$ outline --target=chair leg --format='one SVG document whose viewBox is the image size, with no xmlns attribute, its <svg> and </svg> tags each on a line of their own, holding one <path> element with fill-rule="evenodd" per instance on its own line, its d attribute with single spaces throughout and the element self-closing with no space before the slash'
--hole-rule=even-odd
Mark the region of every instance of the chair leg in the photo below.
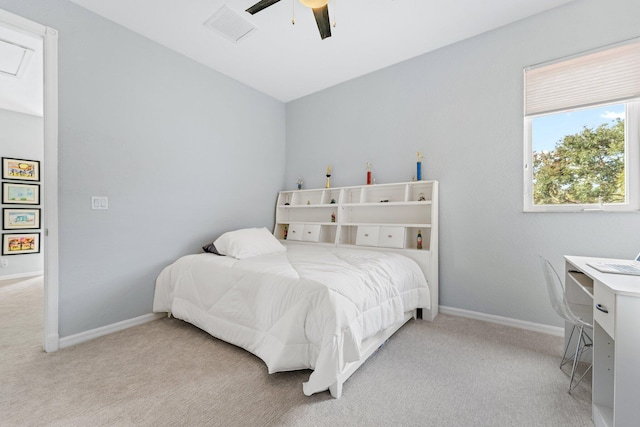
<svg viewBox="0 0 640 427">
<path fill-rule="evenodd" d="M 570 393 L 582 380 L 591 369 L 593 364 L 591 364 L 574 384 L 574 378 L 576 371 L 577 365 L 579 360 L 585 351 L 592 349 L 593 342 L 590 337 L 586 334 L 584 330 L 584 326 L 580 326 L 578 340 L 575 353 L 573 359 L 573 364 L 571 374 L 570 383 L 568 391 Z"/>
<path fill-rule="evenodd" d="M 573 359 L 573 363 L 571 372 L 569 388 L 568 391 L 571 392 L 573 383 L 573 379 L 575 374 L 575 371 L 577 366 L 577 362 L 579 358 L 579 352 L 581 345 L 582 335 L 583 331 L 583 327 L 581 325 L 579 328 L 579 334 L 576 347 L 575 353 Z"/>
<path fill-rule="evenodd" d="M 560 365 L 560 369 L 561 368 L 565 365 L 567 361 L 572 360 L 569 358 L 567 358 L 567 352 L 573 336 L 574 332 L 576 328 L 576 325 L 574 324 L 571 331 L 570 336 L 567 342 Z"/>
</svg>

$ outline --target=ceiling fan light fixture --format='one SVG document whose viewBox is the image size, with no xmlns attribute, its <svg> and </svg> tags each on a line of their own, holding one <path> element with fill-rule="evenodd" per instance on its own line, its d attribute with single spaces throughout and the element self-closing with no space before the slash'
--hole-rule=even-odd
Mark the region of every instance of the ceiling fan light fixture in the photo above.
<svg viewBox="0 0 640 427">
<path fill-rule="evenodd" d="M 327 5 L 329 1 L 330 0 L 299 0 L 301 4 L 302 4 L 307 7 L 310 8 L 314 9 L 323 7 Z"/>
</svg>

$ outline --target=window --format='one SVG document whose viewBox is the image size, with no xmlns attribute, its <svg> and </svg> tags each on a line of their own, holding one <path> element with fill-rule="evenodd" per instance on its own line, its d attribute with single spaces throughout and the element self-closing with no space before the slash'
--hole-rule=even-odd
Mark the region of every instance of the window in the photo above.
<svg viewBox="0 0 640 427">
<path fill-rule="evenodd" d="M 640 77 L 640 39 L 573 57 L 524 69 L 525 92 L 524 211 L 638 210 L 640 206 Z"/>
</svg>

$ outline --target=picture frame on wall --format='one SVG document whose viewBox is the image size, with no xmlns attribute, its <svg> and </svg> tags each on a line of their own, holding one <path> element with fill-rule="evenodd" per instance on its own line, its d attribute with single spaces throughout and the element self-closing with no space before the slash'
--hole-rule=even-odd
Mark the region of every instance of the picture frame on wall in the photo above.
<svg viewBox="0 0 640 427">
<path fill-rule="evenodd" d="M 2 182 L 2 203 L 5 204 L 40 205 L 40 185 L 38 184 L 17 183 L 11 182 Z"/>
<path fill-rule="evenodd" d="M 31 181 L 40 181 L 40 162 L 36 160 L 21 159 L 2 157 L 2 179 L 10 180 Z"/>
<path fill-rule="evenodd" d="M 14 234 L 4 233 L 2 236 L 2 256 L 27 254 L 38 253 L 40 252 L 40 233 L 28 233 Z"/>
<path fill-rule="evenodd" d="M 16 230 L 37 229 L 41 229 L 41 215 L 40 217 L 41 210 L 38 208 L 3 208 L 3 230 Z"/>
</svg>

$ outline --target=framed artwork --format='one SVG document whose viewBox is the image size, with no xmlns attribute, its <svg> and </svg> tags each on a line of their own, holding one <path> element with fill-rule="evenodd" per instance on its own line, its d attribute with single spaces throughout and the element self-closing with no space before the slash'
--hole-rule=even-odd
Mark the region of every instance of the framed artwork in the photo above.
<svg viewBox="0 0 640 427">
<path fill-rule="evenodd" d="M 40 162 L 35 160 L 19 159 L 2 157 L 2 179 L 28 181 L 40 181 Z"/>
<path fill-rule="evenodd" d="M 2 256 L 11 255 L 28 254 L 40 252 L 40 233 L 10 234 L 4 233 L 6 234 L 2 234 Z"/>
<path fill-rule="evenodd" d="M 15 183 L 9 182 L 2 182 L 2 204 L 25 204 L 36 205 L 40 204 L 40 185 L 38 184 Z"/>
<path fill-rule="evenodd" d="M 41 228 L 40 212 L 40 208 L 3 208 L 3 229 L 6 230 L 35 229 Z"/>
</svg>

